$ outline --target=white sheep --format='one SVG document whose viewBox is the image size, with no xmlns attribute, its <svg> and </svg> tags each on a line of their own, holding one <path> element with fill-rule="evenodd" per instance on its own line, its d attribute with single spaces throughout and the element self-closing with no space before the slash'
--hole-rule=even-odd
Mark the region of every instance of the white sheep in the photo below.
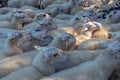
<svg viewBox="0 0 120 80">
<path fill-rule="evenodd" d="M 19 8 L 25 5 L 33 6 L 34 7 L 38 5 L 39 0 L 8 0 L 8 6 L 11 7 L 15 7 Z"/>
<path fill-rule="evenodd" d="M 71 47 L 75 44 L 76 40 L 75 37 L 71 34 L 67 33 L 63 32 L 65 33 L 55 34 L 53 34 L 53 40 L 51 41 L 52 42 L 47 45 L 50 46 L 54 46 L 55 47 L 66 51 L 74 49 Z"/>
<path fill-rule="evenodd" d="M 110 31 L 115 32 L 115 31 L 119 31 L 120 29 L 120 23 L 115 23 L 113 24 L 103 24 L 104 27 Z"/>
<path fill-rule="evenodd" d="M 7 76 L 1 79 L 4 80 L 8 80 L 6 79 L 13 80 L 17 80 L 15 79 L 22 80 L 36 80 L 40 78 L 44 78 L 42 77 L 47 76 L 54 73 L 55 71 L 53 63 L 54 60 L 58 60 L 63 61 L 63 62 L 67 60 L 66 54 L 65 56 L 64 53 L 61 53 L 61 50 L 57 51 L 54 49 L 54 47 L 49 48 L 45 47 L 37 50 L 39 50 L 38 56 L 37 54 L 33 61 L 31 66 L 25 67 L 19 70 L 14 72 Z"/>
<path fill-rule="evenodd" d="M 24 53 L 23 52 L 23 51 L 20 47 L 22 44 L 29 40 L 27 36 L 26 36 L 21 32 L 15 32 L 11 34 L 9 32 L 9 34 L 6 40 L 5 40 L 3 48 L 0 52 L 0 59 L 2 59 L 15 55 Z M 28 40 L 27 41 L 27 39 L 28 39 Z"/>
<path fill-rule="evenodd" d="M 78 50 L 94 50 L 103 49 L 107 48 L 108 44 L 114 41 L 112 39 L 108 39 L 98 38 L 92 38 L 87 40 L 86 40 L 81 43 L 80 44 L 77 49 Z"/>
<path fill-rule="evenodd" d="M 52 18 L 51 17 L 48 13 L 44 12 L 40 12 L 39 14 L 36 14 L 33 20 L 33 22 L 26 25 L 25 24 L 23 29 L 31 29 L 31 28 L 39 26 L 39 21 L 42 21 L 43 19 L 43 23 L 46 24 L 50 22 L 52 22 Z M 48 26 L 48 25 L 47 24 L 47 26 Z"/>
<path fill-rule="evenodd" d="M 11 21 L 0 21 L 0 26 L 1 28 L 5 28 L 18 29 L 22 29 L 22 25 L 18 19 L 14 16 L 13 16 Z"/>
<path fill-rule="evenodd" d="M 72 69 L 68 69 L 54 74 L 45 78 L 39 80 L 108 80 L 108 79 L 112 73 L 113 71 L 114 70 L 115 70 L 117 65 L 120 65 L 118 64 L 120 60 L 120 52 L 119 54 L 120 49 L 119 46 L 120 48 L 120 42 L 118 41 L 116 41 L 112 43 L 108 46 L 108 48 L 104 50 L 105 51 L 101 53 L 95 60 L 86 62 L 82 64 L 79 65 L 79 66 L 71 68 Z"/>
<path fill-rule="evenodd" d="M 105 22 L 108 24 L 119 23 L 120 21 L 120 10 L 114 10 L 110 12 L 106 17 Z"/>
<path fill-rule="evenodd" d="M 8 13 L 4 15 L 2 13 L 0 16 L 0 21 L 11 21 L 12 15 L 11 13 Z"/>
<path fill-rule="evenodd" d="M 62 9 L 64 13 L 70 13 L 71 9 L 76 5 L 76 1 L 74 0 L 70 0 L 70 1 L 63 4 L 52 4 L 48 6 L 45 10 L 49 11 L 50 10 L 55 7 L 58 7 Z"/>
</svg>

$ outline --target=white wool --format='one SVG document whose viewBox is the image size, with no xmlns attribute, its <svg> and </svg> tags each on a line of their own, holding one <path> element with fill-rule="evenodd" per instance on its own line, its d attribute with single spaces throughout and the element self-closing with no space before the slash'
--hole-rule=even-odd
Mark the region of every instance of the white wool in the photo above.
<svg viewBox="0 0 120 80">
<path fill-rule="evenodd" d="M 76 40 L 74 36 L 71 34 L 67 33 L 63 32 L 65 33 L 55 34 L 53 36 L 54 39 L 53 40 L 48 46 L 53 46 L 63 50 L 72 50 L 72 47 L 71 46 L 75 44 Z"/>
<path fill-rule="evenodd" d="M 49 48 L 45 48 L 45 47 L 41 49 L 46 49 L 40 52 L 39 53 L 34 59 L 31 66 L 26 67 L 14 72 L 7 76 L 1 79 L 4 80 L 8 80 L 6 79 L 13 80 L 17 80 L 15 79 L 20 80 L 22 80 L 20 79 L 25 80 L 33 80 L 38 79 L 43 77 L 54 73 L 54 67 L 52 63 L 53 60 L 56 60 L 62 57 L 60 53 L 61 53 L 60 50 L 57 54 L 57 52 L 54 52 L 54 48 L 53 47 Z M 35 73 L 34 75 L 32 74 Z M 56 55 L 58 56 L 55 56 Z M 13 77 L 14 76 L 16 77 Z"/>
<path fill-rule="evenodd" d="M 17 55 L 4 59 L 0 61 L 0 78 L 4 77 L 15 71 L 16 71 L 24 67 L 31 65 L 32 62 L 35 56 L 37 55 L 38 51 L 31 51 L 27 52 L 23 54 Z"/>
<path fill-rule="evenodd" d="M 93 39 L 86 40 L 80 43 L 79 48 L 78 46 L 77 50 L 94 50 L 103 49 L 107 48 L 108 44 L 112 42 L 113 40 L 112 39 L 108 39 L 96 38 L 91 38 Z"/>
<path fill-rule="evenodd" d="M 71 80 L 75 79 L 76 80 L 81 80 L 79 79 L 84 80 L 108 80 L 108 79 L 113 71 L 115 68 L 116 70 L 116 65 L 119 65 L 120 58 L 119 49 L 120 51 L 119 45 L 120 47 L 120 42 L 114 41 L 116 42 L 111 43 L 109 47 L 108 48 L 104 50 L 104 52 L 98 56 L 95 60 L 86 62 L 76 67 L 74 67 L 70 69 L 65 70 L 54 74 L 45 78 L 39 80 Z"/>
</svg>

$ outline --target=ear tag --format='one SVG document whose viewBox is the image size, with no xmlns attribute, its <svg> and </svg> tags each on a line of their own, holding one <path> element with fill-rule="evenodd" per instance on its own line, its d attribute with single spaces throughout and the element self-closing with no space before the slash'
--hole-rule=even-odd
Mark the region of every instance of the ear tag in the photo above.
<svg viewBox="0 0 120 80">
<path fill-rule="evenodd" d="M 41 49 L 39 46 L 35 46 L 33 47 L 39 51 L 42 51 L 42 47 Z"/>
</svg>

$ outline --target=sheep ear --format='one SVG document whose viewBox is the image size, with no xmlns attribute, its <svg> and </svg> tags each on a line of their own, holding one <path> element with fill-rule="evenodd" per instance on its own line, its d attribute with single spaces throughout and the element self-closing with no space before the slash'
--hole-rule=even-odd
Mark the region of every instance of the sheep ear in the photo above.
<svg viewBox="0 0 120 80">
<path fill-rule="evenodd" d="M 42 51 L 42 47 L 38 46 L 34 46 L 35 49 L 39 51 Z"/>
</svg>

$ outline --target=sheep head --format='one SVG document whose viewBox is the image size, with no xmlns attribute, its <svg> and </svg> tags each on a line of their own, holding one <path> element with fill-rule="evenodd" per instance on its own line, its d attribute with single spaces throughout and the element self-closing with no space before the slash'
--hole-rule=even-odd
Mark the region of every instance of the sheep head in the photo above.
<svg viewBox="0 0 120 80">
<path fill-rule="evenodd" d="M 85 0 L 77 0 L 78 3 L 76 4 L 79 6 L 85 7 L 89 7 L 90 6 L 88 2 Z"/>
<path fill-rule="evenodd" d="M 39 40 L 40 44 L 39 42 L 40 46 L 47 46 L 53 39 L 53 37 L 49 35 L 47 35 L 47 30 L 40 27 L 34 27 L 30 32 L 31 36 L 35 39 Z"/>
<path fill-rule="evenodd" d="M 74 36 L 72 34 L 68 33 L 60 33 L 62 34 L 54 35 L 56 39 L 57 38 L 56 40 L 60 43 L 57 45 L 60 45 L 62 50 L 69 50 L 69 48 L 75 44 L 76 40 Z"/>
<path fill-rule="evenodd" d="M 38 22 L 40 26 L 40 27 L 46 29 L 48 31 L 57 29 L 57 25 L 54 23 L 53 23 L 52 19 L 48 20 L 42 20 Z"/>
<path fill-rule="evenodd" d="M 83 25 L 83 30 L 82 28 L 83 32 L 86 31 L 90 31 L 94 32 L 102 28 L 102 24 L 97 22 L 88 22 L 84 24 Z"/>
<path fill-rule="evenodd" d="M 118 23 L 120 19 L 120 10 L 114 10 L 110 12 L 106 17 L 105 22 L 108 23 Z"/>
<path fill-rule="evenodd" d="M 35 46 L 35 47 L 39 52 L 39 53 L 34 59 L 32 65 L 38 69 L 41 71 L 39 72 L 41 72 L 45 75 L 49 75 L 54 73 L 55 71 L 53 63 L 53 61 L 57 61 L 55 60 L 62 62 L 66 61 L 67 60 L 67 56 L 62 52 L 63 51 L 54 47 L 43 47 Z"/>
<path fill-rule="evenodd" d="M 28 36 L 29 35 L 22 32 L 12 32 L 14 33 L 10 33 L 6 36 L 8 36 L 8 39 L 12 45 L 17 45 L 15 46 L 19 47 L 24 43 L 30 40 L 31 38 Z"/>
<path fill-rule="evenodd" d="M 34 20 L 35 21 L 42 20 L 43 19 L 50 20 L 52 18 L 49 14 L 45 12 L 41 12 L 41 13 L 35 15 Z"/>
<path fill-rule="evenodd" d="M 19 9 L 16 9 L 12 11 L 13 18 L 14 17 L 16 17 L 20 22 L 20 23 L 24 24 L 22 23 L 28 23 L 33 21 L 33 19 L 28 16 L 23 10 Z"/>
<path fill-rule="evenodd" d="M 112 55 L 116 58 L 114 59 L 120 59 L 120 41 L 116 40 L 112 43 L 110 44 L 109 44 L 107 49 L 111 50 L 110 51 L 110 55 Z"/>
</svg>

